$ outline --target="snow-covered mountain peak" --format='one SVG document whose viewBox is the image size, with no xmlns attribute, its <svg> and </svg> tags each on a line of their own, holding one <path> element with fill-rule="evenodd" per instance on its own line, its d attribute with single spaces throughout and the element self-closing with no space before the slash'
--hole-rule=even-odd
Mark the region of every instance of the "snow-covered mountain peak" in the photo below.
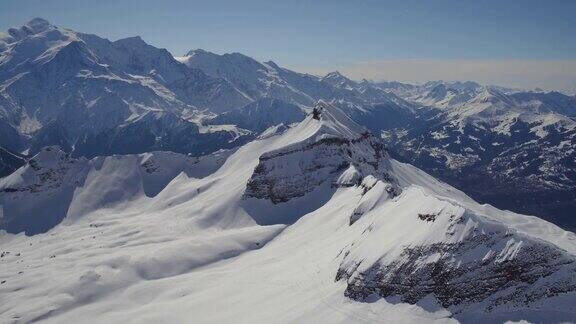
<svg viewBox="0 0 576 324">
<path fill-rule="evenodd" d="M 76 34 L 72 31 L 54 26 L 50 24 L 46 21 L 38 18 L 31 21 L 29 23 L 17 28 L 11 28 L 5 33 L 0 33 L 0 61 L 1 65 L 6 65 L 10 66 L 15 65 L 26 59 L 40 54 L 46 50 L 55 47 L 61 46 L 61 42 L 68 42 L 72 40 L 77 39 Z"/>
<path fill-rule="evenodd" d="M 37 18 L 18 28 L 13 28 L 9 29 L 7 34 L 4 35 L 0 34 L 0 73 L 14 69 L 13 73 L 17 73 L 30 66 L 28 64 L 21 65 L 34 60 L 45 52 L 61 47 L 70 41 L 77 40 L 76 34 L 69 30 L 59 28 L 49 24 L 47 21 Z M 9 77 L 13 75 L 8 75 L 4 77 Z"/>
<path fill-rule="evenodd" d="M 8 31 L 9 38 L 4 40 L 11 41 L 17 41 L 23 38 L 46 32 L 47 31 L 56 29 L 58 28 L 50 24 L 47 20 L 40 18 L 34 18 L 22 26 L 17 28 L 10 28 Z"/>
<path fill-rule="evenodd" d="M 264 64 L 269 66 L 275 69 L 281 69 L 281 67 L 275 62 L 271 60 L 267 60 L 269 61 L 264 62 Z"/>
<path fill-rule="evenodd" d="M 303 121 L 280 136 L 275 142 L 274 149 L 266 151 L 259 158 L 259 162 L 247 184 L 244 196 L 251 204 L 261 205 L 268 201 L 274 204 L 287 204 L 292 207 L 301 204 L 306 209 L 312 210 L 321 206 L 321 202 L 326 200 L 335 192 L 336 188 L 360 186 L 364 179 L 374 179 L 365 183 L 365 190 L 369 191 L 378 184 L 378 189 L 372 191 L 370 201 L 362 203 L 350 217 L 350 222 L 354 222 L 370 209 L 377 199 L 396 195 L 398 191 L 393 178 L 389 173 L 389 161 L 388 156 L 380 139 L 373 136 L 363 128 L 351 120 L 339 109 L 321 100 Z M 284 223 L 292 223 L 303 214 L 290 209 L 280 217 L 270 217 L 262 218 L 258 212 L 253 216 L 256 221 L 263 224 Z"/>
<path fill-rule="evenodd" d="M 213 63 L 217 63 L 218 60 L 223 60 L 231 62 L 239 63 L 243 61 L 252 63 L 257 61 L 250 57 L 244 54 L 237 52 L 219 54 L 202 49 L 194 49 L 187 52 L 185 56 L 179 58 L 179 60 L 191 59 L 202 60 L 209 60 Z"/>
<path fill-rule="evenodd" d="M 114 44 L 126 46 L 135 47 L 141 47 L 150 46 L 140 37 L 142 36 L 131 36 L 133 37 L 129 37 L 117 40 L 113 42 Z"/>
<path fill-rule="evenodd" d="M 184 56 L 184 57 L 198 55 L 196 54 L 201 54 L 208 53 L 208 52 L 202 49 L 191 49 L 193 50 L 189 50 Z"/>
<path fill-rule="evenodd" d="M 241 53 L 226 53 L 221 55 L 201 49 L 196 49 L 188 52 L 185 57 L 176 58 L 181 62 L 192 68 L 197 68 L 212 76 L 224 77 L 224 78 L 233 80 L 241 77 L 239 73 L 251 74 L 260 69 L 264 69 L 264 65 L 257 61 Z"/>
<path fill-rule="evenodd" d="M 183 114 L 198 110 L 214 110 L 219 112 L 241 107 L 251 101 L 225 80 L 210 76 L 198 69 L 191 69 L 177 61 L 167 50 L 157 48 L 146 43 L 138 36 L 118 40 L 113 42 L 95 35 L 85 34 L 47 24 L 40 21 L 35 22 L 0 37 L 0 90 L 3 101 L 0 105 L 0 115 L 6 118 L 15 133 L 14 138 L 24 135 L 39 136 L 39 144 L 22 139 L 14 150 L 24 150 L 33 146 L 32 153 L 42 146 L 56 144 L 66 147 L 81 138 L 82 143 L 74 147 L 90 157 L 111 150 L 98 148 L 104 142 L 122 140 L 120 135 L 117 139 L 101 140 L 114 134 L 111 130 L 138 120 L 147 111 L 166 111 L 184 118 Z M 210 141 L 229 143 L 234 141 L 222 133 L 211 135 L 203 135 L 199 141 L 187 139 L 180 140 L 172 139 L 165 135 L 145 142 L 152 143 L 164 139 L 183 145 L 213 146 L 220 145 Z M 140 141 L 150 129 L 134 125 L 119 131 L 139 132 L 140 136 L 132 135 L 130 141 Z M 5 135 L 0 141 L 4 147 L 6 142 L 17 143 L 14 139 L 7 140 Z M 197 132 L 191 131 L 185 134 L 196 138 Z M 92 142 L 92 136 L 102 136 L 100 140 Z M 49 124 L 53 125 L 52 130 L 44 127 Z M 167 132 L 176 132 L 172 127 Z M 117 153 L 126 151 L 114 149 Z"/>
<path fill-rule="evenodd" d="M 346 78 L 343 74 L 338 71 L 333 71 L 328 73 L 323 77 L 323 78 L 327 80 L 330 79 L 339 79 Z"/>
<path fill-rule="evenodd" d="M 355 122 L 341 110 L 333 105 L 322 100 L 321 99 L 313 109 L 311 115 L 306 119 L 310 121 L 315 121 L 320 125 L 318 133 L 321 137 L 330 136 L 349 139 L 355 139 L 360 137 L 367 133 L 366 129 Z"/>
<path fill-rule="evenodd" d="M 355 88 L 355 82 L 351 80 L 342 74 L 338 71 L 334 71 L 325 75 L 321 80 L 331 85 L 336 87 L 345 89 L 352 90 Z"/>
<path fill-rule="evenodd" d="M 503 93 L 492 87 L 486 87 L 482 87 L 482 91 L 472 100 L 472 102 L 483 103 L 501 103 L 505 104 L 510 105 L 512 104 L 509 98 Z"/>
<path fill-rule="evenodd" d="M 55 28 L 54 26 L 50 24 L 50 22 L 42 18 L 34 18 L 25 24 L 22 28 L 26 28 L 34 34 L 43 32 L 49 29 Z"/>
<path fill-rule="evenodd" d="M 192 49 L 187 52 L 184 56 L 188 56 L 203 55 L 211 55 L 218 56 L 218 54 L 199 48 L 195 49 Z"/>
<path fill-rule="evenodd" d="M 347 78 L 344 74 L 337 70 L 330 72 L 326 74 L 326 77 L 331 76 L 329 75 L 336 77 Z"/>
<path fill-rule="evenodd" d="M 251 61 L 257 62 L 253 58 L 238 52 L 226 53 L 222 54 L 218 54 L 202 49 L 193 49 L 186 53 L 185 57 L 200 59 L 208 59 L 212 60 L 225 59 L 235 61 L 239 60 L 242 61 Z"/>
</svg>

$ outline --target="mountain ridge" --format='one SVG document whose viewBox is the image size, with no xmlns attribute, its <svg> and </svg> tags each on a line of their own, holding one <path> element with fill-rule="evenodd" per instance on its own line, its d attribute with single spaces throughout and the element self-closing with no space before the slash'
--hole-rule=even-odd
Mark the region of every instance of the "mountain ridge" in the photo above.
<svg viewBox="0 0 576 324">
<path fill-rule="evenodd" d="M 0 290 L 11 290 L 11 298 L 0 305 L 0 316 L 30 321 L 60 322 L 89 315 L 96 322 L 155 319 L 158 315 L 173 322 L 194 316 L 200 322 L 235 320 L 239 322 L 269 321 L 315 321 L 321 318 L 337 321 L 378 321 L 385 317 L 408 322 L 427 320 L 442 323 L 520 319 L 537 321 L 552 317 L 567 320 L 574 317 L 576 236 L 548 222 L 478 204 L 463 193 L 409 165 L 393 160 L 383 149 L 383 143 L 333 105 L 322 101 L 299 123 L 283 133 L 249 143 L 219 159 L 218 166 L 206 172 L 194 162 L 187 174 L 169 167 L 175 157 L 160 158 L 168 153 L 102 157 L 91 160 L 94 165 L 81 186 L 85 191 L 74 198 L 92 202 L 87 209 L 76 209 L 48 232 L 31 236 L 0 233 L 0 241 L 7 252 L 0 261 L 5 265 Z M 37 156 L 39 174 L 68 165 L 66 154 L 52 149 Z M 147 194 L 141 190 L 143 182 L 129 179 L 158 175 L 162 180 L 147 183 L 160 185 Z M 127 194 L 113 205 L 105 197 L 119 187 Z M 40 191 L 60 186 L 62 178 L 49 176 Z M 19 178 L 13 175 L 0 181 L 14 188 Z M 396 280 L 399 273 L 408 278 L 409 291 Z M 24 192 L 9 190 L 0 196 L 13 197 Z M 470 275 L 482 282 L 470 286 Z M 245 312 L 257 306 L 263 307 L 261 312 Z M 19 170 L 32 172 L 34 163 Z M 223 294 L 235 300 L 231 306 Z"/>
</svg>

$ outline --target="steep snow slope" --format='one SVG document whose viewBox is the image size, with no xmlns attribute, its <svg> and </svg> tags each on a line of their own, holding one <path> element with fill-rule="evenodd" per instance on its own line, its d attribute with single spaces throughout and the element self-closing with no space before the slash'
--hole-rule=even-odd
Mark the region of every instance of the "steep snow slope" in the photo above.
<svg viewBox="0 0 576 324">
<path fill-rule="evenodd" d="M 182 172 L 189 175 L 204 176 L 214 171 L 229 154 L 224 151 L 200 158 L 196 158 L 171 152 L 155 152 L 136 155 L 98 157 L 91 160 L 84 158 L 74 158 L 57 147 L 46 147 L 33 157 L 22 167 L 10 175 L 0 180 L 0 228 L 13 233 L 24 231 L 29 235 L 45 232 L 63 221 L 71 221 L 96 209 L 117 207 L 138 199 L 155 196 L 175 177 Z"/>
<path fill-rule="evenodd" d="M 537 218 L 502 211 L 476 203 L 462 193 L 412 167 L 389 159 L 380 142 L 334 107 L 321 103 L 314 114 L 284 133 L 247 144 L 231 154 L 218 170 L 203 178 L 180 174 L 153 197 L 142 195 L 118 205 L 99 206 L 67 218 L 49 232 L 30 237 L 1 233 L 0 316 L 3 322 L 26 322 L 36 320 L 48 322 L 79 321 L 88 318 L 93 322 L 179 322 L 192 320 L 199 323 L 236 322 L 403 322 L 407 323 L 500 322 L 507 320 L 559 321 L 576 319 L 575 298 L 576 236 Z M 112 181 L 92 170 L 93 179 L 78 188 L 88 195 L 105 196 L 109 186 L 88 185 Z M 141 187 L 138 181 L 120 186 L 129 191 Z M 109 157 L 103 164 L 124 161 L 126 157 Z M 130 158 L 142 161 L 143 156 Z"/>
</svg>

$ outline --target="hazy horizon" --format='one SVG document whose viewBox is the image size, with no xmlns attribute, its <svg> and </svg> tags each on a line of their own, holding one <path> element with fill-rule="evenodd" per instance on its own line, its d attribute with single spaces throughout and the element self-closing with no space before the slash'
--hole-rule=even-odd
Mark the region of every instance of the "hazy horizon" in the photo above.
<svg viewBox="0 0 576 324">
<path fill-rule="evenodd" d="M 116 2 L 105 0 L 94 3 L 79 3 L 69 0 L 47 1 L 8 1 L 0 2 L 0 30 L 20 26 L 35 17 L 42 17 L 57 26 L 94 34 L 113 40 L 139 35 L 151 45 L 169 50 L 175 56 L 180 56 L 192 49 L 200 48 L 220 54 L 238 52 L 262 61 L 272 60 L 285 67 L 301 72 L 320 74 L 336 70 L 352 78 L 420 83 L 430 80 L 471 80 L 481 83 L 528 89 L 556 90 L 576 94 L 576 20 L 570 18 L 576 10 L 576 1 L 556 1 L 548 4 L 538 1 L 522 1 L 521 7 L 514 1 L 502 3 L 495 0 L 464 2 L 454 0 L 425 3 L 414 1 L 330 1 L 277 3 L 258 0 L 239 3 L 232 1 L 170 1 L 159 3 L 152 1 L 128 1 Z"/>
</svg>

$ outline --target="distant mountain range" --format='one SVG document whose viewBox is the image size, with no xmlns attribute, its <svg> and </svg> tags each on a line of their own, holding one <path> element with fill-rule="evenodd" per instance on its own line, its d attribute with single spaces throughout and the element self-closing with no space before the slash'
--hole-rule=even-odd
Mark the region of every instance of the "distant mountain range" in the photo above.
<svg viewBox="0 0 576 324">
<path fill-rule="evenodd" d="M 0 119 L 1 175 L 9 174 L 22 164 L 26 156 L 32 156 L 46 146 L 57 145 L 74 156 L 92 157 L 115 154 L 134 154 L 164 150 L 200 156 L 222 149 L 238 147 L 258 137 L 269 128 L 300 122 L 320 99 L 334 104 L 356 122 L 384 138 L 392 155 L 415 165 L 468 193 L 475 199 L 519 212 L 538 215 L 570 229 L 576 229 L 576 219 L 571 211 L 576 205 L 576 154 L 573 148 L 576 129 L 576 98 L 556 92 L 531 92 L 466 82 L 433 81 L 420 85 L 392 82 L 354 81 L 337 72 L 319 76 L 295 72 L 271 62 L 260 62 L 238 53 L 220 55 L 201 50 L 192 50 L 182 57 L 174 57 L 167 51 L 147 44 L 139 37 L 111 41 L 95 36 L 57 27 L 38 17 L 20 28 L 11 29 L 0 38 Z"/>
</svg>

